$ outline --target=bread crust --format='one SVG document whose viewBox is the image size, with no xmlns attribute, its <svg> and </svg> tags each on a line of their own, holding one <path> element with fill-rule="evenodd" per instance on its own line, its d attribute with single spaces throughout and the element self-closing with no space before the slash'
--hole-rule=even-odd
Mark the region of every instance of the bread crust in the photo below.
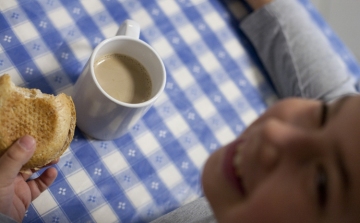
<svg viewBox="0 0 360 223">
<path fill-rule="evenodd" d="M 75 107 L 71 97 L 64 94 L 60 94 L 56 96 L 42 93 L 39 89 L 29 89 L 17 87 L 12 83 L 9 75 L 0 76 L 0 156 L 18 139 L 25 135 L 30 135 L 34 137 L 36 141 L 36 149 L 34 154 L 30 160 L 22 167 L 22 171 L 30 169 L 38 169 L 58 158 L 63 154 L 70 144 L 73 138 L 76 121 L 76 116 Z"/>
</svg>

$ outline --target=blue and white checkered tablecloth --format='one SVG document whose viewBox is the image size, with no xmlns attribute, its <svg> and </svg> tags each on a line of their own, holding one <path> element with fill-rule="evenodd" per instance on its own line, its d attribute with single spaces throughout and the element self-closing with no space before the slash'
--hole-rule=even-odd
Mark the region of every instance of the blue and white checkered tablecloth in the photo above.
<svg viewBox="0 0 360 223">
<path fill-rule="evenodd" d="M 56 166 L 59 174 L 54 184 L 32 203 L 25 216 L 24 222 L 146 222 L 202 196 L 200 177 L 204 162 L 213 151 L 235 138 L 277 98 L 269 83 L 251 46 L 238 28 L 238 21 L 247 14 L 246 8 L 240 1 L 228 0 L 117 0 L 29 0 L 13 1 L 3 0 L 0 4 L 0 74 L 8 73 L 17 85 L 40 89 L 44 92 L 56 94 L 63 92 L 71 95 L 72 88 L 92 51 L 99 42 L 114 35 L 122 22 L 130 17 L 141 25 L 141 39 L 152 45 L 162 58 L 166 67 L 168 78 L 165 91 L 153 107 L 125 136 L 113 141 L 98 141 L 86 137 L 77 129 L 73 141 Z M 359 68 L 353 57 L 324 22 L 307 0 L 301 1 L 354 75 L 360 76 Z"/>
</svg>

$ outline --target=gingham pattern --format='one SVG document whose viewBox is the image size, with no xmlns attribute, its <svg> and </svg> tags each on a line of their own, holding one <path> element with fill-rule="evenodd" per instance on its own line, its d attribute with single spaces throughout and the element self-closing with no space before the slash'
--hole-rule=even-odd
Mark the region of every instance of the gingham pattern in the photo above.
<svg viewBox="0 0 360 223">
<path fill-rule="evenodd" d="M 9 73 L 16 84 L 28 87 L 34 87 L 48 93 L 71 93 L 72 87 L 89 57 L 93 48 L 101 41 L 115 34 L 120 23 L 129 17 L 141 25 L 141 39 L 153 46 L 163 59 L 168 77 L 165 91 L 153 107 L 125 136 L 113 141 L 98 141 L 87 138 L 78 130 L 70 147 L 57 165 L 59 174 L 53 185 L 32 203 L 24 218 L 24 222 L 147 222 L 182 205 L 202 196 L 200 174 L 206 158 L 215 150 L 235 138 L 277 98 L 262 72 L 262 68 L 250 45 L 238 28 L 238 22 L 247 12 L 243 4 L 237 1 L 199 0 L 144 0 L 140 1 L 128 0 L 41 0 L 37 1 L 1 1 L 0 6 L 0 73 Z M 306 0 L 301 0 L 316 22 L 332 42 L 334 47 L 354 74 L 359 75 L 359 68 L 351 55 Z"/>
</svg>

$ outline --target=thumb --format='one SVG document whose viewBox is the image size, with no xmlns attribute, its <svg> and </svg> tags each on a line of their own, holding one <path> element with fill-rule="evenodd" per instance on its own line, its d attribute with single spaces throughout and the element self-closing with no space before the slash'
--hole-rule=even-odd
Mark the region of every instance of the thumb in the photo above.
<svg viewBox="0 0 360 223">
<path fill-rule="evenodd" d="M 36 144 L 35 139 L 31 136 L 28 135 L 21 138 L 14 143 L 0 158 L 0 184 L 5 185 L 11 184 L 16 176 L 17 176 L 22 166 L 29 161 L 33 154 L 35 150 L 35 146 Z"/>
</svg>

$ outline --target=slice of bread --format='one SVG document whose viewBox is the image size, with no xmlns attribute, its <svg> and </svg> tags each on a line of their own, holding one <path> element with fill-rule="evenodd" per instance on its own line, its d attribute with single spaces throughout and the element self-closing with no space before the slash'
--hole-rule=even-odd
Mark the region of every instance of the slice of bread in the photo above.
<svg viewBox="0 0 360 223">
<path fill-rule="evenodd" d="M 22 171 L 30 169 L 38 169 L 60 157 L 68 147 L 73 138 L 76 120 L 75 107 L 71 98 L 63 93 L 56 96 L 42 93 L 39 89 L 30 89 L 18 87 L 12 83 L 9 75 L 5 74 L 0 77 L 0 156 L 18 139 L 25 135 L 30 135 L 34 137 L 36 141 L 36 150 L 32 158 L 22 167 Z"/>
</svg>

